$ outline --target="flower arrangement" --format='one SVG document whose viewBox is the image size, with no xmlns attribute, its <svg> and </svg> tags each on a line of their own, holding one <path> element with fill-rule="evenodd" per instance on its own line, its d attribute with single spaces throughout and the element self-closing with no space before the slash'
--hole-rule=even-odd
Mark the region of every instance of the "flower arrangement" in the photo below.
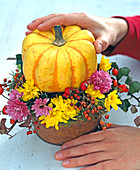
<svg viewBox="0 0 140 170">
<path fill-rule="evenodd" d="M 116 110 L 120 107 L 123 111 L 127 112 L 130 107 L 132 113 L 137 113 L 137 107 L 140 107 L 140 98 L 133 95 L 140 91 L 140 83 L 137 81 L 133 81 L 129 75 L 130 69 L 126 67 L 120 68 L 118 66 L 115 62 L 111 63 L 110 64 L 109 59 L 105 59 L 103 55 L 97 69 L 89 78 L 89 79 L 82 82 L 79 89 L 72 89 L 71 87 L 67 87 L 64 92 L 56 93 L 47 93 L 42 91 L 35 85 L 33 80 L 25 80 L 22 69 L 22 63 L 21 54 L 16 55 L 17 63 L 17 69 L 11 74 L 12 78 L 8 81 L 5 77 L 2 84 L 0 84 L 0 95 L 8 99 L 7 105 L 4 106 L 2 110 L 2 114 L 10 116 L 11 127 L 7 128 L 5 124 L 7 118 L 2 118 L 0 124 L 0 134 L 5 134 L 10 136 L 10 138 L 13 137 L 10 133 L 14 126 L 18 123 L 20 127 L 28 127 L 27 135 L 34 133 L 39 129 L 39 125 L 42 124 L 47 128 L 54 127 L 58 131 L 61 125 L 65 125 L 69 126 L 73 122 L 77 120 L 88 121 L 97 119 L 103 130 L 104 130 L 112 125 L 108 121 L 109 115 L 108 113 L 112 107 Z M 130 98 L 136 99 L 137 105 L 132 104 Z M 125 83 L 122 85 L 122 77 L 126 77 Z M 33 127 L 34 123 L 38 125 L 35 131 Z M 124 93 L 128 96 L 123 99 L 123 93 Z M 137 126 L 139 126 L 140 122 L 135 121 Z M 3 93 L 8 91 L 8 97 Z"/>
</svg>

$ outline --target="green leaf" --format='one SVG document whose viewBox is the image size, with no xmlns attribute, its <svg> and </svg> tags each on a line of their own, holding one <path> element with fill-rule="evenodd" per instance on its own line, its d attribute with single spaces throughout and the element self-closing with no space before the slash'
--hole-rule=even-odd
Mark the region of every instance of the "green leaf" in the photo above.
<svg viewBox="0 0 140 170">
<path fill-rule="evenodd" d="M 118 70 L 119 68 L 117 64 L 115 63 L 117 62 L 112 62 L 111 66 Z"/>
<path fill-rule="evenodd" d="M 137 81 L 133 81 L 129 86 L 129 92 L 133 94 L 133 93 L 138 92 L 140 91 L 140 83 Z"/>
<path fill-rule="evenodd" d="M 122 100 L 122 104 L 118 106 L 125 112 L 127 112 L 129 107 L 131 106 L 130 101 L 129 103 L 128 99 L 124 99 L 126 100 Z"/>
<path fill-rule="evenodd" d="M 130 85 L 130 84 L 132 81 L 132 77 L 128 77 L 125 82 L 125 84 Z"/>
<path fill-rule="evenodd" d="M 138 103 L 138 107 L 140 107 L 140 103 Z"/>
<path fill-rule="evenodd" d="M 128 76 L 130 71 L 131 70 L 127 67 L 124 67 L 119 69 L 119 73 L 117 77 L 119 79 L 120 79 L 124 76 Z"/>
</svg>

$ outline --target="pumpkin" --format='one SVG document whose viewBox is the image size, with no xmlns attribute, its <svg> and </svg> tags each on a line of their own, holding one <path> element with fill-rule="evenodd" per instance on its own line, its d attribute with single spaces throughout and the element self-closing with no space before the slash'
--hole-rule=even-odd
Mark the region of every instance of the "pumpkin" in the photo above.
<svg viewBox="0 0 140 170">
<path fill-rule="evenodd" d="M 42 32 L 36 29 L 24 39 L 22 48 L 23 68 L 24 75 L 27 81 L 33 79 L 36 86 L 38 86 L 42 91 L 49 92 L 60 92 L 64 91 L 66 87 L 79 88 L 81 82 L 88 79 L 89 76 L 96 70 L 97 66 L 97 58 L 95 49 L 93 44 L 95 40 L 91 32 L 87 30 L 82 29 L 78 26 L 69 26 L 63 27 L 56 25 L 52 30 Z"/>
</svg>

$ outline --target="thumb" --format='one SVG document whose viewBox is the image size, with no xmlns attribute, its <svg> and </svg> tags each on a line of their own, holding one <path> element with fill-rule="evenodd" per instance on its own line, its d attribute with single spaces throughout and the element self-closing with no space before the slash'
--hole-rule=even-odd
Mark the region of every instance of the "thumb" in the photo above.
<svg viewBox="0 0 140 170">
<path fill-rule="evenodd" d="M 109 41 L 107 37 L 100 37 L 96 39 L 94 43 L 95 48 L 97 53 L 99 54 L 100 53 L 106 49 L 107 49 L 109 45 Z"/>
</svg>

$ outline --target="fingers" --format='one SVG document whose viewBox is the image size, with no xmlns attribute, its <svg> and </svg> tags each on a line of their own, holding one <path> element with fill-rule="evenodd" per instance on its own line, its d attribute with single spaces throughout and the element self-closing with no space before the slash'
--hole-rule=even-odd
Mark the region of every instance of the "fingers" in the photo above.
<svg viewBox="0 0 140 170">
<path fill-rule="evenodd" d="M 104 133 L 106 132 L 102 131 L 98 131 L 100 132 L 96 132 L 81 136 L 80 137 L 75 139 L 68 142 L 67 142 L 61 146 L 61 149 L 64 149 L 72 147 L 79 145 L 93 142 L 97 142 L 101 141 L 105 139 L 105 134 Z"/>
<path fill-rule="evenodd" d="M 86 28 L 86 22 L 87 24 L 86 18 L 86 14 L 82 13 L 73 13 L 69 14 L 53 14 L 40 18 L 36 20 L 35 20 L 26 27 L 30 30 L 33 30 L 37 28 L 38 30 L 43 31 L 49 30 L 51 28 L 55 25 L 66 25 L 64 26 L 71 25 L 78 25 L 82 27 L 82 28 Z"/>
<path fill-rule="evenodd" d="M 72 159 L 67 159 L 63 161 L 62 165 L 67 168 L 74 167 L 84 166 L 94 164 L 105 161 L 113 159 L 112 158 L 112 156 L 110 152 L 100 152 L 96 153 L 90 153 L 90 154 L 79 157 L 71 158 Z"/>
<path fill-rule="evenodd" d="M 91 143 L 85 144 L 70 148 L 66 149 L 64 149 L 60 151 L 55 154 L 55 158 L 58 160 L 63 160 L 67 158 L 75 157 L 84 155 L 97 152 L 105 151 L 106 149 L 106 147 L 103 142 L 98 142 L 94 143 L 95 142 Z"/>
<path fill-rule="evenodd" d="M 98 37 L 95 41 L 94 44 L 96 51 L 98 54 L 102 52 L 103 51 L 108 48 L 109 44 L 109 40 L 107 36 L 105 37 L 106 36 L 102 36 Z"/>
<path fill-rule="evenodd" d="M 84 168 L 79 169 L 81 170 L 104 170 L 115 169 L 116 165 L 114 168 L 115 162 L 114 160 L 108 160 L 106 161 L 100 162 L 95 165 L 86 167 Z"/>
</svg>

